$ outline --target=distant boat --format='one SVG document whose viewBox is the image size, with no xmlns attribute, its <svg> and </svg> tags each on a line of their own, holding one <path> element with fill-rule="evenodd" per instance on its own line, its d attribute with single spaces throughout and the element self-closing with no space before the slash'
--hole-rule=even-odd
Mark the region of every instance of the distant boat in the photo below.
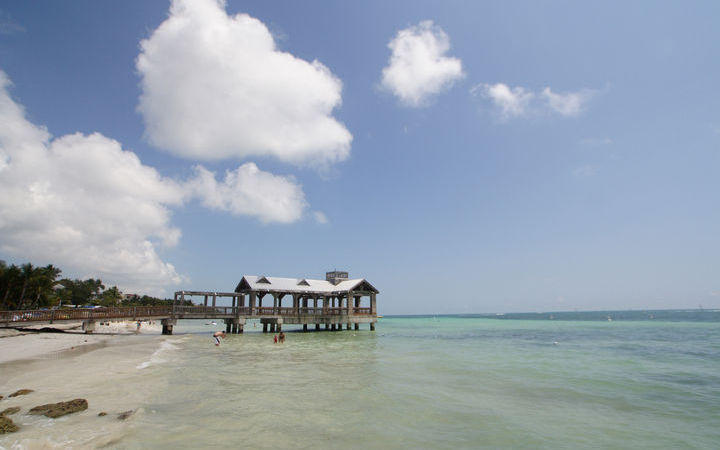
<svg viewBox="0 0 720 450">
<path fill-rule="evenodd" d="M 383 318 L 383 316 L 382 315 L 378 315 L 377 318 Z"/>
</svg>

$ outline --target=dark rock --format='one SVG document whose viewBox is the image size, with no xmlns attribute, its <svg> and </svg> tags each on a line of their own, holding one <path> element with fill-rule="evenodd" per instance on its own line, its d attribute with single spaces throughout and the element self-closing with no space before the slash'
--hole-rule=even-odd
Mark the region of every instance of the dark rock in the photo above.
<svg viewBox="0 0 720 450">
<path fill-rule="evenodd" d="M 119 414 L 118 417 L 119 420 L 125 420 L 134 414 L 135 411 L 133 410 L 128 410 L 130 411 L 126 411 Z"/>
<path fill-rule="evenodd" d="M 17 407 L 11 407 L 7 408 L 1 412 L 0 411 L 0 415 L 9 415 L 14 414 L 20 411 L 21 408 L 16 406 Z"/>
<path fill-rule="evenodd" d="M 106 416 L 107 414 L 108 413 L 103 411 L 99 413 L 98 414 L 99 417 Z"/>
<path fill-rule="evenodd" d="M 40 405 L 30 409 L 28 413 L 34 415 L 45 415 L 46 417 L 55 418 L 68 414 L 85 410 L 88 408 L 88 403 L 86 399 L 75 399 L 69 401 L 56 403 L 52 404 Z"/>
<path fill-rule="evenodd" d="M 8 398 L 15 397 L 22 395 L 26 395 L 35 391 L 31 389 L 21 389 L 9 395 Z"/>
<path fill-rule="evenodd" d="M 19 428 L 11 419 L 4 416 L 0 415 L 0 434 L 3 434 L 17 431 Z"/>
<path fill-rule="evenodd" d="M 0 395 L 0 399 L 1 401 L 4 397 L 5 396 Z"/>
</svg>

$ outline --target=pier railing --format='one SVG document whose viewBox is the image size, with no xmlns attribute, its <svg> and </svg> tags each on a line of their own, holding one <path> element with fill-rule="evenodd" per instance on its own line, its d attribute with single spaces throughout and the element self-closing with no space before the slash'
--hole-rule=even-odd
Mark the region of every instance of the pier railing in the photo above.
<svg viewBox="0 0 720 450">
<path fill-rule="evenodd" d="M 140 318 L 196 316 L 195 318 L 266 316 L 330 315 L 365 315 L 371 314 L 371 308 L 343 308 L 303 307 L 299 308 L 285 307 L 257 307 L 201 306 L 148 306 L 126 307 L 109 307 L 86 309 L 28 310 L 0 311 L 0 324 L 36 322 L 46 322 L 74 320 L 135 319 Z"/>
<path fill-rule="evenodd" d="M 96 320 L 109 319 L 147 317 L 160 317 L 172 315 L 172 307 L 165 306 L 157 307 L 151 307 L 139 306 L 137 307 L 116 307 L 85 309 L 30 310 L 0 311 L 0 323 L 19 322 L 50 322 L 60 320 L 83 320 L 98 319 Z"/>
</svg>

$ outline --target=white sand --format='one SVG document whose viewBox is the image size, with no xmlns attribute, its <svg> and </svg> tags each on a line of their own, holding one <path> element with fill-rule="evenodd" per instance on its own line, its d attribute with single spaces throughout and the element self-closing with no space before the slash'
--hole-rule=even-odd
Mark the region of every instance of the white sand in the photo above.
<svg viewBox="0 0 720 450">
<path fill-rule="evenodd" d="M 77 323 L 53 324 L 53 328 L 73 331 L 61 333 L 17 331 L 12 329 L 6 329 L 0 330 L 0 364 L 17 360 L 31 359 L 50 355 L 69 350 L 77 349 L 83 346 L 101 343 L 110 339 L 117 334 L 138 334 L 136 322 L 125 321 L 121 322 L 111 322 L 101 326 L 99 321 L 96 325 L 94 334 L 85 334 L 80 330 L 81 324 Z M 139 334 L 160 334 L 162 329 L 161 322 L 157 321 L 152 324 L 144 321 L 141 325 Z M 50 325 L 43 325 L 35 327 L 28 327 L 29 329 L 46 327 Z"/>
<path fill-rule="evenodd" d="M 85 345 L 99 343 L 110 338 L 109 336 L 90 335 L 74 333 L 33 333 L 31 334 L 19 335 L 0 338 L 0 364 L 12 361 L 35 358 L 73 349 Z"/>
</svg>

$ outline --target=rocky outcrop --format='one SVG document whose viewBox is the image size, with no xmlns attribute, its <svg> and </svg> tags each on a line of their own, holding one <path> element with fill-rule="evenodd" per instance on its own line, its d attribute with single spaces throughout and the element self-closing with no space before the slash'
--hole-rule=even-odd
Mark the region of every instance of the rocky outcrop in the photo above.
<svg viewBox="0 0 720 450">
<path fill-rule="evenodd" d="M 17 407 L 11 407 L 7 408 L 1 412 L 0 411 L 0 416 L 5 415 L 11 415 L 16 413 L 20 411 L 21 408 L 16 406 Z"/>
<path fill-rule="evenodd" d="M 30 389 L 21 389 L 9 395 L 8 398 L 15 397 L 28 394 L 34 392 L 34 390 Z"/>
<path fill-rule="evenodd" d="M 86 399 L 75 399 L 73 400 L 51 404 L 41 405 L 35 407 L 29 410 L 28 414 L 39 415 L 45 415 L 46 417 L 55 418 L 69 414 L 85 410 L 88 408 L 88 403 Z"/>
<path fill-rule="evenodd" d="M 126 411 L 119 414 L 118 417 L 119 420 L 125 420 L 135 413 L 135 411 L 133 410 L 128 410 L 130 411 Z"/>
<path fill-rule="evenodd" d="M 17 431 L 19 428 L 11 419 L 3 415 L 0 415 L 0 435 L 3 434 Z"/>
</svg>

